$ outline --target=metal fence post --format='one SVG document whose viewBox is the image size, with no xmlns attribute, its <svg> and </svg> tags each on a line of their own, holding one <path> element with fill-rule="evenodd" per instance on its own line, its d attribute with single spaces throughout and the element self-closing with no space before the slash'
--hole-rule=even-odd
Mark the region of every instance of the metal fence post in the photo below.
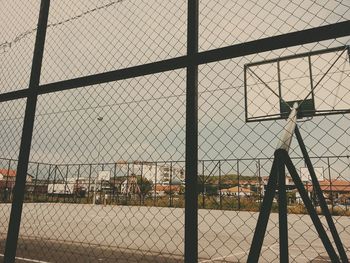
<svg viewBox="0 0 350 263">
<path fill-rule="evenodd" d="M 39 166 L 41 164 L 37 163 L 36 170 L 35 180 L 34 182 L 33 197 L 33 202 L 34 202 L 38 199 L 34 197 L 37 197 L 37 184 L 38 180 Z"/>
<path fill-rule="evenodd" d="M 4 192 L 3 201 L 6 202 L 7 202 L 9 198 L 8 198 L 10 193 L 8 185 L 8 179 L 10 175 L 8 174 L 10 174 L 11 164 L 11 160 L 8 160 L 9 164 L 8 162 L 8 169 L 6 179 Z"/>
<path fill-rule="evenodd" d="M 185 192 L 185 263 L 193 263 L 198 261 L 198 196 L 197 192 L 198 172 L 198 61 L 197 63 L 198 45 L 199 5 L 198 0 L 188 0 L 188 17 L 187 40 L 187 56 L 186 95 L 186 146 L 185 161 L 186 159 L 185 184 L 186 187 Z"/>
<path fill-rule="evenodd" d="M 90 164 L 89 167 L 89 173 L 88 186 L 87 201 L 87 203 L 90 203 L 89 198 L 90 198 L 91 184 L 91 180 L 92 168 L 92 164 Z"/>
<path fill-rule="evenodd" d="M 155 164 L 155 174 L 154 189 L 154 199 L 153 201 L 155 207 L 157 200 L 157 174 L 158 166 L 156 161 Z"/>
<path fill-rule="evenodd" d="M 278 200 L 279 222 L 279 242 L 280 262 L 289 263 L 288 240 L 288 231 L 287 212 L 288 214 L 287 205 L 286 179 L 285 166 L 283 162 L 279 158 L 278 163 L 278 180 L 277 178 L 278 186 Z"/>
<path fill-rule="evenodd" d="M 70 194 L 70 190 L 69 187 L 67 191 L 68 181 L 69 165 L 67 165 L 66 170 L 65 182 L 65 186 L 64 189 L 65 187 L 64 202 L 66 202 L 66 197 L 68 191 Z M 69 196 L 68 198 L 68 203 L 69 201 Z"/>
<path fill-rule="evenodd" d="M 129 191 L 128 192 L 129 183 L 129 179 L 130 167 L 130 163 L 128 163 L 127 168 L 126 182 L 125 189 L 125 193 L 123 193 L 125 196 L 125 205 L 128 205 Z"/>
<path fill-rule="evenodd" d="M 54 177 L 52 191 L 52 196 L 51 200 L 53 203 L 54 199 L 55 187 L 56 183 L 57 169 L 58 169 L 57 165 L 55 165 L 54 172 Z M 59 197 L 57 197 L 56 202 L 58 198 Z"/>
<path fill-rule="evenodd" d="M 261 185 L 262 181 L 261 176 L 261 170 L 260 170 L 261 168 L 260 159 L 258 159 L 258 164 L 257 162 L 258 168 L 257 167 L 258 172 L 258 176 L 257 180 L 258 178 L 259 196 L 259 208 L 261 207 L 262 199 L 262 189 Z"/>
<path fill-rule="evenodd" d="M 78 200 L 79 204 L 81 201 L 81 197 L 80 195 L 81 191 L 80 184 L 81 186 L 80 181 L 80 163 L 78 166 L 77 177 L 76 184 L 75 182 L 76 188 L 74 189 L 73 187 L 74 195 L 74 199 L 75 197 L 74 203 L 77 203 L 77 198 L 80 198 L 78 199 L 79 201 Z"/>
<path fill-rule="evenodd" d="M 202 186 L 201 193 L 202 191 L 202 208 L 205 208 L 205 174 L 204 176 L 205 170 L 204 165 L 204 161 L 202 161 Z"/>
<path fill-rule="evenodd" d="M 169 186 L 169 207 L 172 207 L 173 206 L 172 199 L 172 190 L 173 192 L 172 185 L 172 162 L 170 162 L 170 169 L 169 173 L 170 171 Z"/>
<path fill-rule="evenodd" d="M 115 194 L 116 186 L 115 188 L 116 182 L 116 175 L 117 163 L 114 163 L 114 167 L 113 178 L 113 186 L 112 190 L 113 188 L 112 192 L 113 190 L 112 194 L 113 193 L 112 201 L 113 205 L 115 201 Z"/>
<path fill-rule="evenodd" d="M 49 167 L 48 176 L 46 182 L 47 188 L 45 201 L 47 202 L 49 198 L 48 193 L 48 186 L 50 182 L 51 172 L 52 166 L 50 163 Z"/>
<path fill-rule="evenodd" d="M 329 181 L 330 193 L 329 198 L 331 202 L 332 215 L 333 213 L 334 215 L 334 209 L 333 196 L 332 185 L 331 170 L 330 161 L 328 156 L 327 159 L 328 171 Z"/>
<path fill-rule="evenodd" d="M 144 192 L 142 191 L 144 191 L 143 180 L 143 161 L 141 164 L 141 171 L 140 175 L 141 179 L 140 184 L 141 188 L 140 186 L 141 189 L 140 190 L 140 205 L 141 207 L 144 203 L 143 196 Z"/>
<path fill-rule="evenodd" d="M 238 178 L 237 176 L 238 180 L 238 189 L 237 187 L 238 193 L 237 199 L 238 203 L 238 210 L 239 212 L 241 207 L 240 202 L 240 173 L 239 164 L 239 160 L 237 160 L 237 170 Z"/>
<path fill-rule="evenodd" d="M 46 33 L 49 12 L 50 0 L 42 0 L 41 3 L 34 52 L 29 87 L 29 94 L 27 98 L 24 120 L 23 124 L 20 148 L 14 192 L 9 224 L 6 242 L 4 258 L 4 262 L 11 263 L 15 262 L 16 253 L 22 213 L 25 186 L 32 138 L 34 123 L 37 100 L 37 92 L 40 82 L 40 78 L 43 55 Z"/>
<path fill-rule="evenodd" d="M 219 159 L 219 182 L 218 180 L 219 187 L 218 185 L 219 191 L 219 201 L 220 211 L 222 208 L 222 198 L 221 183 L 221 162 Z"/>
</svg>

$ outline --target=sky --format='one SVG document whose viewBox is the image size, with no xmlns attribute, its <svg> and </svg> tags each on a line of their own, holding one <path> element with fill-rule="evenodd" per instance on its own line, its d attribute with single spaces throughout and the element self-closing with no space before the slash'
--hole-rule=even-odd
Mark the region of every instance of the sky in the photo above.
<svg viewBox="0 0 350 263">
<path fill-rule="evenodd" d="M 31 155 L 31 161 L 55 163 L 79 163 L 129 161 L 182 161 L 185 156 L 185 107 L 186 73 L 185 68 L 169 72 L 39 96 Z M 51 5 L 41 79 L 42 84 L 153 62 L 186 54 L 186 1 L 173 0 L 165 1 L 158 0 L 84 1 L 53 0 Z M 243 67 L 247 63 L 349 44 L 350 37 L 331 40 L 202 65 L 199 68 L 199 159 L 267 158 L 272 156 L 285 122 L 281 120 L 252 123 L 245 123 Z M 200 6 L 199 48 L 202 51 L 262 38 L 342 21 L 350 19 L 350 3 L 346 1 L 242 1 L 202 0 Z M 28 87 L 39 1 L 13 0 L 0 3 L 0 92 L 7 92 Z M 349 115 L 338 116 L 318 117 L 300 124 L 312 156 L 349 155 Z M 17 159 L 25 104 L 25 100 L 1 103 L 0 155 Z M 342 84 L 341 91 L 333 90 L 327 94 L 326 81 L 321 87 L 326 90 L 318 93 L 321 101 L 334 105 L 334 92 L 338 92 L 336 97 L 349 97 L 348 84 Z M 349 65 L 345 62 L 337 67 L 342 73 L 333 72 L 327 87 L 335 88 L 339 79 L 349 82 Z M 277 78 L 274 72 L 266 70 L 262 77 L 270 76 L 273 81 Z M 300 82 L 286 84 L 287 89 L 306 85 Z M 256 94 L 267 98 L 261 84 L 257 83 L 254 87 L 263 89 Z M 320 60 L 314 62 L 315 68 L 324 68 L 325 63 Z M 293 140 L 292 155 L 300 155 Z M 297 72 L 287 68 L 283 72 L 288 76 Z M 338 106 L 350 100 L 344 98 L 343 102 L 335 101 Z M 258 103 L 257 95 L 251 105 Z M 97 117 L 104 117 L 98 122 Z"/>
</svg>

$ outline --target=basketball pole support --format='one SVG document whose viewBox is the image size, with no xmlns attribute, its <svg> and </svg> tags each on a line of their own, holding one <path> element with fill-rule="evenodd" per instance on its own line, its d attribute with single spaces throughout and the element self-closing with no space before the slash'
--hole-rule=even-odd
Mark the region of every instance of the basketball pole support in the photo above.
<svg viewBox="0 0 350 263">
<path fill-rule="evenodd" d="M 312 180 L 313 189 L 315 190 L 322 212 L 325 217 L 330 230 L 334 241 L 338 250 L 342 262 L 350 262 L 347 256 L 343 245 L 337 231 L 330 212 L 324 197 L 318 180 L 312 164 L 301 135 L 298 126 L 296 126 L 295 131 L 296 136 L 297 140 L 302 152 L 303 157 L 307 166 L 308 170 Z"/>
<path fill-rule="evenodd" d="M 285 178 L 286 167 L 290 174 L 308 212 L 319 236 L 330 258 L 332 263 L 349 262 L 340 238 L 333 221 L 324 197 L 309 156 L 299 130 L 296 124 L 296 110 L 297 106 L 294 106 L 287 123 L 285 133 L 281 140 L 280 144 L 275 151 L 273 163 L 271 169 L 269 178 L 259 215 L 251 246 L 249 253 L 247 262 L 252 263 L 258 262 L 262 247 L 272 206 L 274 196 L 278 186 L 278 201 L 279 223 L 280 262 L 289 263 L 288 240 L 287 205 Z M 313 204 L 288 153 L 289 148 L 294 131 L 296 136 L 311 177 L 313 184 L 313 188 L 319 200 L 322 211 L 327 221 L 330 230 L 339 253 L 340 260 L 324 228 Z"/>
</svg>

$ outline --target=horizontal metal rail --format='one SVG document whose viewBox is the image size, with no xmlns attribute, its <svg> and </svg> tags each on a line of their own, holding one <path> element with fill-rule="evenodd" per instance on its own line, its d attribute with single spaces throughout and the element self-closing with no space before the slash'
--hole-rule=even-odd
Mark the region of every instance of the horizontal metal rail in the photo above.
<svg viewBox="0 0 350 263">
<path fill-rule="evenodd" d="M 194 60 L 195 64 L 200 65 L 249 55 L 273 50 L 295 46 L 342 37 L 350 36 L 350 21 L 346 21 L 323 26 L 299 31 L 261 39 L 212 50 L 199 52 Z M 132 78 L 174 70 L 187 67 L 190 62 L 188 56 L 182 56 L 174 58 L 127 68 L 101 73 L 91 75 L 52 83 L 40 85 L 38 90 L 30 91 L 27 89 L 23 89 L 0 94 L 0 102 L 9 101 L 28 97 L 30 93 L 35 92 L 39 95 L 77 88 Z"/>
<path fill-rule="evenodd" d="M 343 45 L 345 46 L 340 46 L 338 47 L 325 49 L 308 52 L 301 53 L 293 55 L 286 56 L 274 58 L 272 59 L 255 62 L 245 64 L 246 67 L 258 66 L 261 65 L 284 61 L 289 60 L 306 57 L 311 56 L 320 55 L 324 54 L 337 52 L 339 51 L 343 51 L 347 49 L 349 52 L 350 48 L 348 45 Z"/>
</svg>

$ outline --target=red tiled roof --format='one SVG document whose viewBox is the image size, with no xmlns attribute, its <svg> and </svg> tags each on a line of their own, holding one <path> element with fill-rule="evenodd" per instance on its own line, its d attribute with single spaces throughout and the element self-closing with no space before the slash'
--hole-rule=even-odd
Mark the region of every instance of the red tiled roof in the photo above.
<svg viewBox="0 0 350 263">
<path fill-rule="evenodd" d="M 322 191 L 328 192 L 326 191 L 343 192 L 350 192 L 350 182 L 348 181 L 338 180 L 334 180 L 328 181 L 330 180 L 326 180 L 322 181 L 319 181 L 320 186 Z M 311 183 L 305 185 L 308 191 L 312 191 L 313 190 L 313 186 Z"/>
<path fill-rule="evenodd" d="M 156 185 L 156 191 L 170 191 L 171 188 L 171 191 L 176 192 L 180 191 L 180 186 L 176 185 L 171 185 L 173 186 L 167 185 Z"/>
<path fill-rule="evenodd" d="M 1 169 L 0 170 L 0 174 L 4 176 L 14 177 L 16 176 L 16 172 L 15 170 Z"/>
</svg>

